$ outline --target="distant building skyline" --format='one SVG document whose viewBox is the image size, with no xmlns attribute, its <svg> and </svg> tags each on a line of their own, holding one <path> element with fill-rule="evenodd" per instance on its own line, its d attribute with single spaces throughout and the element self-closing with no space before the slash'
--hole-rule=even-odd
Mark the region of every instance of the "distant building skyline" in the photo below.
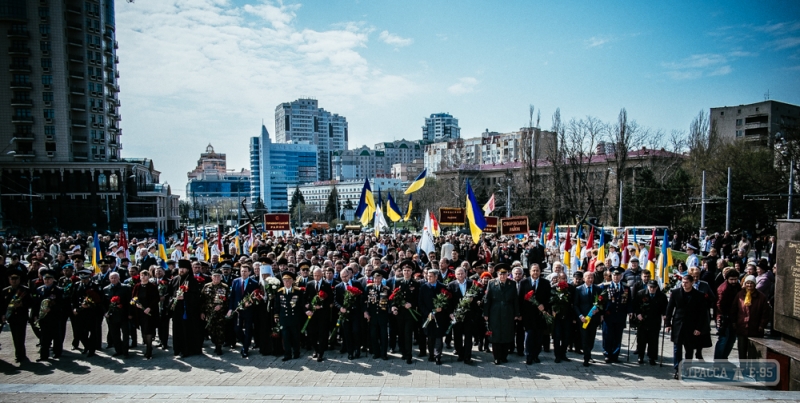
<svg viewBox="0 0 800 403">
<path fill-rule="evenodd" d="M 251 177 L 251 182 L 259 189 L 252 191 L 253 197 L 251 206 L 259 196 L 262 200 L 268 212 L 288 212 L 287 193 L 301 184 L 318 181 L 318 156 L 317 147 L 311 144 L 283 144 L 273 143 L 266 127 L 262 125 L 261 136 L 251 138 L 251 167 L 254 162 L 254 157 L 257 158 L 257 169 Z M 254 143 L 258 147 L 257 156 L 253 147 Z"/>
<path fill-rule="evenodd" d="M 422 127 L 422 139 L 429 142 L 436 142 L 452 140 L 460 138 L 460 128 L 458 125 L 458 119 L 447 113 L 435 113 L 426 118 L 425 119 L 425 123 Z"/>
</svg>

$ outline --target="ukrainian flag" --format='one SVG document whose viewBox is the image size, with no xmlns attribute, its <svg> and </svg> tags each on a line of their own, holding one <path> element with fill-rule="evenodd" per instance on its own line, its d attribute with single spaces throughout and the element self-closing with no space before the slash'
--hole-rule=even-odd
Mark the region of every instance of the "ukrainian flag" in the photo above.
<svg viewBox="0 0 800 403">
<path fill-rule="evenodd" d="M 605 252 L 605 248 L 604 235 L 605 233 L 603 228 L 600 228 L 599 244 L 597 262 L 601 262 L 605 264 L 605 259 L 606 257 Z"/>
<path fill-rule="evenodd" d="M 660 264 L 660 277 L 663 281 L 667 281 L 669 275 L 668 268 L 674 265 L 669 242 L 668 234 L 666 228 L 664 231 L 664 238 L 663 238 L 661 255 L 659 260 Z"/>
<path fill-rule="evenodd" d="M 157 238 L 158 246 L 158 256 L 161 260 L 160 264 L 163 269 L 167 267 L 166 261 L 168 260 L 167 257 L 165 243 L 165 239 L 162 232 L 158 231 L 158 240 Z"/>
<path fill-rule="evenodd" d="M 374 201 L 370 185 L 369 180 L 365 178 L 365 183 L 362 190 L 358 206 L 354 215 L 361 221 L 362 226 L 366 226 L 372 218 L 375 210 L 376 210 Z"/>
<path fill-rule="evenodd" d="M 405 214 L 404 218 L 403 216 L 403 221 L 405 221 L 407 222 L 410 218 L 412 210 L 412 196 L 414 195 L 409 195 L 409 199 L 407 207 Z"/>
<path fill-rule="evenodd" d="M 426 177 L 427 171 L 426 167 L 409 186 L 404 193 L 407 195 L 421 189 L 424 185 Z"/>
<path fill-rule="evenodd" d="M 99 265 L 103 258 L 98 236 L 96 230 L 93 234 L 93 242 L 92 261 L 92 265 L 94 269 L 95 273 L 100 273 L 100 269 Z"/>
<path fill-rule="evenodd" d="M 387 211 L 387 215 L 392 222 L 396 222 L 402 219 L 401 211 L 397 205 L 391 194 L 392 193 L 388 193 Z"/>
<path fill-rule="evenodd" d="M 203 243 L 204 261 L 208 262 L 209 260 L 210 262 L 210 255 L 208 243 L 206 235 L 206 231 L 204 226 L 203 228 L 202 239 Z"/>
<path fill-rule="evenodd" d="M 466 201 L 466 215 L 469 221 L 470 230 L 474 244 L 478 243 L 483 230 L 487 225 L 483 212 L 480 206 L 477 202 L 475 195 L 471 187 L 469 180 L 467 180 L 466 187 L 467 192 Z"/>
</svg>

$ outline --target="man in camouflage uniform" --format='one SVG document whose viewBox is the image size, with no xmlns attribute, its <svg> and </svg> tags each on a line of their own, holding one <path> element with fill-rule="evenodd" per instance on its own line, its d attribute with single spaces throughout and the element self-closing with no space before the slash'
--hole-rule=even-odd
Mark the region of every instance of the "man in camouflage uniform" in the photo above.
<svg viewBox="0 0 800 403">
<path fill-rule="evenodd" d="M 387 352 L 388 348 L 389 296 L 391 293 L 390 288 L 382 284 L 382 280 L 388 276 L 386 272 L 382 270 L 377 270 L 372 273 L 373 276 L 372 283 L 368 284 L 366 292 L 367 294 L 365 311 L 364 316 L 367 320 L 369 324 L 372 354 L 374 359 L 379 359 L 388 360 Z"/>
<path fill-rule="evenodd" d="M 222 275 L 220 271 L 215 271 L 212 275 L 212 280 L 204 286 L 201 292 L 201 299 L 203 306 L 201 317 L 205 322 L 206 329 L 210 335 L 212 343 L 215 345 L 215 355 L 223 355 L 222 346 L 225 342 L 225 330 L 226 324 L 224 307 L 227 305 L 227 299 L 229 295 L 229 286 L 222 281 Z"/>
</svg>

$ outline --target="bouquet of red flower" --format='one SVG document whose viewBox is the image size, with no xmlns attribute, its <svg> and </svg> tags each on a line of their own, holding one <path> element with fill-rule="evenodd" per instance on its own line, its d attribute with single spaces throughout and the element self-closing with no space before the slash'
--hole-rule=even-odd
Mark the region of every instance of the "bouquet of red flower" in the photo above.
<svg viewBox="0 0 800 403">
<path fill-rule="evenodd" d="M 121 300 L 119 296 L 113 296 L 110 300 L 109 308 L 107 313 L 107 317 L 110 317 L 116 314 L 122 310 L 123 306 L 121 302 Z"/>
<path fill-rule="evenodd" d="M 423 324 L 423 329 L 427 327 L 432 320 L 438 326 L 438 322 L 435 317 L 436 309 L 443 309 L 447 307 L 449 300 L 452 295 L 449 291 L 443 288 L 433 299 L 433 303 L 434 311 L 430 312 L 427 319 Z"/>
<path fill-rule="evenodd" d="M 313 297 L 309 305 L 309 309 L 313 314 L 316 310 L 316 306 L 320 305 L 323 301 L 327 299 L 328 295 L 325 291 L 320 290 L 318 294 Z M 309 315 L 304 325 L 301 330 L 301 334 L 305 332 L 310 321 L 312 317 Z"/>
<path fill-rule="evenodd" d="M 131 284 L 136 284 L 140 283 L 140 277 L 139 275 L 135 275 L 131 277 Z"/>
<path fill-rule="evenodd" d="M 479 298 L 483 290 L 482 289 L 478 282 L 473 282 L 473 285 L 467 290 L 466 295 L 462 297 L 459 301 L 453 314 L 454 318 L 451 322 L 449 327 L 446 333 L 449 334 L 455 324 L 463 322 L 470 309 L 472 303 L 475 298 Z"/>
<path fill-rule="evenodd" d="M 180 286 L 178 290 L 176 291 L 176 295 L 172 302 L 171 310 L 175 311 L 178 302 L 179 300 L 178 298 L 182 296 L 187 292 L 188 292 L 188 282 Z"/>
<path fill-rule="evenodd" d="M 330 339 L 334 339 L 336 335 L 338 329 L 343 323 L 347 321 L 347 317 L 353 304 L 362 293 L 362 291 L 358 288 L 347 285 L 346 288 L 346 292 L 344 296 L 343 305 L 346 311 L 345 313 L 340 312 L 335 326 L 332 332 L 331 331 Z"/>
<path fill-rule="evenodd" d="M 236 308 L 227 318 L 231 318 L 235 313 L 248 308 L 254 305 L 258 305 L 259 303 L 264 301 L 264 296 L 263 289 L 257 288 L 252 292 L 244 297 L 239 303 Z"/>
<path fill-rule="evenodd" d="M 569 311 L 571 304 L 568 291 L 570 286 L 564 281 L 560 281 L 555 287 L 551 289 L 551 295 L 550 302 L 553 308 L 553 317 L 557 316 L 559 313 Z"/>
<path fill-rule="evenodd" d="M 205 277 L 204 277 L 200 275 L 196 275 L 194 276 L 197 282 L 202 285 L 206 280 Z"/>
<path fill-rule="evenodd" d="M 167 292 L 168 282 L 165 280 L 160 280 L 158 283 L 158 288 L 159 296 L 166 296 Z"/>
<path fill-rule="evenodd" d="M 530 302 L 533 306 L 538 308 L 541 305 L 534 295 L 534 291 L 532 290 L 525 295 L 524 300 Z M 546 323 L 549 327 L 553 322 L 553 317 L 549 313 L 544 310 L 540 310 L 540 311 L 544 318 Z"/>
<path fill-rule="evenodd" d="M 218 306 L 223 308 L 226 303 L 227 299 L 225 295 L 215 294 L 214 299 L 212 303 L 213 306 L 211 310 L 207 315 L 205 328 L 208 329 L 211 327 L 212 322 L 214 318 L 218 313 L 218 312 L 222 312 L 222 309 L 218 310 L 214 309 Z"/>
<path fill-rule="evenodd" d="M 582 327 L 585 329 L 587 328 L 593 316 L 599 312 L 603 312 L 605 303 L 608 293 L 607 289 L 604 289 L 600 294 L 595 297 L 595 301 L 590 311 L 586 316 L 587 322 L 583 323 Z"/>
<path fill-rule="evenodd" d="M 446 276 L 444 280 L 444 284 L 446 285 L 455 280 L 456 280 L 456 277 L 453 271 L 449 271 Z"/>
<path fill-rule="evenodd" d="M 391 301 L 392 305 L 399 309 L 401 308 L 405 309 L 406 300 L 405 299 L 405 294 L 402 292 L 400 287 L 396 287 L 388 299 Z M 421 314 L 420 312 L 413 308 L 409 308 L 408 310 L 411 315 L 414 321 L 418 321 Z"/>
</svg>

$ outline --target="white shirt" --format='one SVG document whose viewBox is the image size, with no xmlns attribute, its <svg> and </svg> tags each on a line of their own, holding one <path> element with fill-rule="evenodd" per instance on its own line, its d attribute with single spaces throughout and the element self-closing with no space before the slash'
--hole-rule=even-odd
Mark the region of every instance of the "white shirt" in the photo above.
<svg viewBox="0 0 800 403">
<path fill-rule="evenodd" d="M 646 266 L 646 265 L 648 261 L 648 250 L 646 247 L 642 247 L 639 256 L 640 265 Z"/>
<path fill-rule="evenodd" d="M 611 259 L 611 263 L 613 267 L 618 267 L 620 264 L 620 258 L 618 253 L 616 252 L 612 252 L 614 253 L 610 253 L 608 257 Z"/>
<path fill-rule="evenodd" d="M 694 254 L 687 257 L 686 264 L 688 268 L 695 267 L 701 268 L 700 267 L 698 255 Z"/>
</svg>

